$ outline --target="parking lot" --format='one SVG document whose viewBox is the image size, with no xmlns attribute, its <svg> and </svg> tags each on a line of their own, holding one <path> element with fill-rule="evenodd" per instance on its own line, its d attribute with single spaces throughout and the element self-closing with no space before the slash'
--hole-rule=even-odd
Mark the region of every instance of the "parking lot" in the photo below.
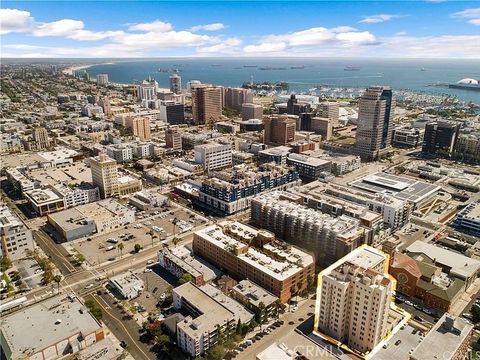
<svg viewBox="0 0 480 360">
<path fill-rule="evenodd" d="M 90 265 L 95 265 L 115 260 L 121 256 L 125 257 L 134 252 L 135 244 L 139 244 L 143 249 L 155 245 L 173 235 L 176 235 L 191 230 L 207 221 L 207 220 L 186 209 L 179 207 L 171 207 L 173 208 L 153 210 L 149 213 L 141 212 L 137 213 L 137 221 L 123 228 L 107 233 L 95 235 L 77 240 L 64 244 L 67 248 L 72 247 L 74 251 L 81 253 Z M 119 243 L 123 244 L 123 248 L 120 252 Z"/>
<path fill-rule="evenodd" d="M 144 290 L 140 296 L 133 300 L 133 303 L 137 303 L 145 308 L 146 313 L 158 313 L 160 308 L 156 306 L 161 300 L 162 293 L 166 295 L 168 288 L 176 285 L 177 280 L 170 274 L 165 271 L 158 265 L 155 265 L 150 268 L 148 266 L 146 272 L 141 272 L 136 275 L 144 281 Z"/>
<path fill-rule="evenodd" d="M 422 332 L 408 325 L 405 325 L 397 332 L 394 335 L 375 355 L 375 359 L 384 360 L 401 360 L 408 359 L 410 351 L 414 349 L 420 342 L 422 338 L 423 340 Z"/>
<path fill-rule="evenodd" d="M 25 258 L 17 261 L 15 263 L 17 270 L 20 274 L 22 281 L 25 282 L 29 289 L 33 289 L 42 286 L 43 271 L 37 263 L 33 258 Z"/>
</svg>

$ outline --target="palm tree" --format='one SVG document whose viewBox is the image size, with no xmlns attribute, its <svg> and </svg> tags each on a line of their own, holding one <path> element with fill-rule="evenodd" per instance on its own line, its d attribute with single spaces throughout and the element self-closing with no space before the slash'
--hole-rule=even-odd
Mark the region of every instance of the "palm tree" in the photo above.
<svg viewBox="0 0 480 360">
<path fill-rule="evenodd" d="M 53 279 L 57 284 L 57 295 L 59 292 L 59 285 L 62 279 L 62 276 L 58 274 L 59 275 L 55 275 L 53 278 Z"/>
<path fill-rule="evenodd" d="M 122 257 L 123 249 L 124 249 L 124 245 L 125 244 L 122 243 L 118 244 L 118 249 L 120 252 L 120 258 Z"/>
</svg>

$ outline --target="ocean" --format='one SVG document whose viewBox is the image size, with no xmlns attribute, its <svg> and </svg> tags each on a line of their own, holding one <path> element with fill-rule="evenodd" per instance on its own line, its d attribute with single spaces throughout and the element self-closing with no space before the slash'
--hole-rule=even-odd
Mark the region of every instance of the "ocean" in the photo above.
<svg viewBox="0 0 480 360">
<path fill-rule="evenodd" d="M 461 101 L 472 101 L 480 105 L 480 91 L 453 89 L 444 86 L 434 86 L 440 83 L 453 83 L 465 78 L 480 79 L 480 60 L 438 60 L 404 59 L 400 60 L 350 59 L 323 59 L 301 58 L 276 59 L 266 58 L 232 58 L 228 59 L 210 58 L 170 58 L 162 59 L 114 61 L 89 67 L 87 71 L 92 77 L 100 73 L 108 73 L 110 82 L 128 84 L 151 77 L 157 80 L 160 87 L 168 88 L 170 75 L 174 69 L 178 69 L 182 79 L 183 89 L 189 80 L 199 80 L 203 83 L 209 83 L 227 86 L 239 86 L 252 80 L 256 82 L 288 82 L 290 92 L 306 92 L 313 87 L 324 86 L 355 88 L 364 88 L 370 85 L 389 85 L 395 90 L 409 90 L 421 93 L 456 96 Z M 355 67 L 359 70 L 345 71 L 347 66 Z"/>
</svg>

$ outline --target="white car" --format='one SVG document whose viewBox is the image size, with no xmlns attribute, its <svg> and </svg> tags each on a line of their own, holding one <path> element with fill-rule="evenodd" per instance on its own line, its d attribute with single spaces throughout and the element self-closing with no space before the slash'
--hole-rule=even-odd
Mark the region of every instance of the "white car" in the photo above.
<svg viewBox="0 0 480 360">
<path fill-rule="evenodd" d="M 150 265 L 154 263 L 155 261 L 151 259 L 152 260 L 148 260 L 147 263 L 147 265 Z"/>
<path fill-rule="evenodd" d="M 147 268 L 143 271 L 146 272 L 144 273 L 153 272 L 153 270 L 149 268 Z"/>
<path fill-rule="evenodd" d="M 95 284 L 89 284 L 85 286 L 85 289 L 89 289 L 95 286 L 93 285 Z"/>
</svg>

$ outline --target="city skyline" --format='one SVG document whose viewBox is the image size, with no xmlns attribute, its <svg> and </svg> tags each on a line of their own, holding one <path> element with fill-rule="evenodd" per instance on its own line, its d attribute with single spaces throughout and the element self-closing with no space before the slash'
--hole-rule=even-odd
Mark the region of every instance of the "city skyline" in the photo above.
<svg viewBox="0 0 480 360">
<path fill-rule="evenodd" d="M 282 57 L 293 56 L 318 57 L 437 58 L 478 58 L 480 53 L 480 8 L 476 2 L 430 1 L 419 2 L 354 2 L 334 1 L 304 2 L 196 2 L 157 2 L 122 2 L 112 11 L 111 2 L 76 3 L 58 2 L 4 2 L 1 10 L 2 57 L 25 57 L 29 58 L 70 57 L 88 58 L 111 57 L 119 58 L 128 57 Z"/>
</svg>

